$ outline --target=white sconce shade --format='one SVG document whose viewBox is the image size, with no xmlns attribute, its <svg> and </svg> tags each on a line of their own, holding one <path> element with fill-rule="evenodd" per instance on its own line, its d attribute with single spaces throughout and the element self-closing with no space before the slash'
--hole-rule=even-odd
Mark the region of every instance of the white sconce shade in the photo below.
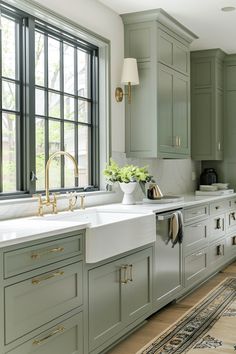
<svg viewBox="0 0 236 354">
<path fill-rule="evenodd" d="M 137 64 L 137 60 L 134 58 L 125 58 L 124 61 L 122 73 L 121 82 L 122 84 L 126 84 L 126 86 L 129 82 L 132 85 L 138 85 L 139 83 L 139 78 Z"/>
<path fill-rule="evenodd" d="M 117 102 L 122 102 L 124 96 L 127 96 L 129 105 L 131 102 L 131 85 L 139 85 L 139 77 L 138 73 L 137 60 L 134 58 L 125 58 L 124 60 L 122 73 L 121 82 L 122 84 L 127 85 L 128 85 L 128 90 L 126 94 L 121 87 L 117 87 L 115 91 L 115 97 Z"/>
</svg>

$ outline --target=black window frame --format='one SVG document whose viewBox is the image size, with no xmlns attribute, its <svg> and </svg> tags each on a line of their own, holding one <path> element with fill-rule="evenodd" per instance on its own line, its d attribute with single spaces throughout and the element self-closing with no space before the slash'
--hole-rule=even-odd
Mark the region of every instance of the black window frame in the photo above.
<svg viewBox="0 0 236 354">
<path fill-rule="evenodd" d="M 3 17 L 6 12 L 12 16 L 18 18 L 20 22 L 20 71 L 20 124 L 18 136 L 21 141 L 17 148 L 17 191 L 12 193 L 6 192 L 2 192 L 1 183 L 3 179 L 2 173 L 1 152 L 0 155 L 0 199 L 5 199 L 30 196 L 37 192 L 45 192 L 43 191 L 36 191 L 36 182 L 34 177 L 36 169 L 36 158 L 35 135 L 36 118 L 35 105 L 35 88 L 39 86 L 35 84 L 35 64 L 34 60 L 35 56 L 35 43 L 34 41 L 35 31 L 43 31 L 49 35 L 59 38 L 63 41 L 80 48 L 90 54 L 91 89 L 90 98 L 85 100 L 90 102 L 91 106 L 91 121 L 89 124 L 81 122 L 77 124 L 89 126 L 91 131 L 91 139 L 90 143 L 91 157 L 89 164 L 90 172 L 89 183 L 92 187 L 88 191 L 99 190 L 99 184 L 99 113 L 98 105 L 99 99 L 98 85 L 99 75 L 99 59 L 98 47 L 57 28 L 56 27 L 18 9 L 3 3 L 0 7 Z M 53 191 L 64 193 L 71 190 L 81 191 L 85 189 L 78 186 L 70 188 L 63 188 L 53 189 Z M 1 131 L 2 113 L 2 95 L 0 95 L 0 149 L 2 141 Z M 2 73 L 0 67 L 0 93 L 2 88 Z M 60 159 L 63 173 L 64 158 Z M 47 149 L 45 164 L 49 156 Z M 77 161 L 78 161 L 78 154 L 74 154 Z M 62 150 L 63 138 L 60 143 Z M 84 101 L 84 97 L 78 97 Z M 75 138 L 75 146 L 78 142 Z M 62 175 L 62 186 L 64 177 Z M 51 191 L 53 186 L 49 186 Z M 62 90 L 61 95 L 65 94 Z"/>
</svg>

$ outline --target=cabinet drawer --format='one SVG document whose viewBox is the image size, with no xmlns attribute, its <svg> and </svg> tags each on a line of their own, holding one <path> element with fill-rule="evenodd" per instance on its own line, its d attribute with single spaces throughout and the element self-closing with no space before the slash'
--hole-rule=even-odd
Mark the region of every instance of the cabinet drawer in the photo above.
<svg viewBox="0 0 236 354">
<path fill-rule="evenodd" d="M 215 202 L 210 204 L 210 215 L 214 215 L 224 212 L 228 209 L 229 205 L 227 200 L 221 200 L 217 202 Z"/>
<path fill-rule="evenodd" d="M 204 218 L 205 217 L 208 215 L 208 205 L 201 205 L 203 206 L 191 207 L 193 208 L 184 209 L 184 222 L 188 222 L 193 221 Z"/>
<path fill-rule="evenodd" d="M 216 216 L 215 217 L 210 219 L 210 230 L 209 228 L 210 234 L 210 238 L 211 240 L 215 240 L 225 235 L 225 214 L 221 214 Z"/>
<path fill-rule="evenodd" d="M 83 234 L 81 233 L 74 236 L 70 236 L 53 241 L 37 244 L 33 246 L 21 248 L 14 251 L 4 252 L 4 277 L 6 278 L 32 270 L 40 267 L 46 265 L 65 259 L 82 254 L 83 250 Z"/>
<path fill-rule="evenodd" d="M 57 268 L 49 272 L 44 273 L 18 283 L 5 287 L 4 291 L 5 301 L 5 343 L 7 344 L 63 314 L 81 305 L 83 301 L 82 294 L 82 261 L 69 265 Z"/>
<path fill-rule="evenodd" d="M 184 227 L 184 246 L 185 254 L 193 251 L 202 247 L 206 246 L 206 245 L 208 241 L 208 233 L 209 233 L 208 229 L 209 227 L 208 220 L 203 220 L 196 223 L 188 225 Z"/>
<path fill-rule="evenodd" d="M 231 234 L 228 238 L 227 236 L 226 243 L 226 257 L 229 259 L 235 257 L 236 257 L 236 233 L 233 234 Z"/>
<path fill-rule="evenodd" d="M 204 248 L 195 253 L 192 254 L 186 257 L 185 258 L 184 267 L 185 265 L 185 286 L 188 287 L 192 286 L 194 284 L 198 281 L 203 277 L 207 270 L 207 250 L 208 249 Z"/>
<path fill-rule="evenodd" d="M 210 244 L 209 251 L 209 262 L 211 267 L 213 267 L 212 271 L 213 270 L 216 270 L 216 267 L 222 263 L 223 261 L 224 263 L 225 255 L 225 239 L 221 239 L 223 240 L 219 240 L 218 242 L 211 245 Z"/>
<path fill-rule="evenodd" d="M 43 332 L 38 336 L 28 341 L 16 348 L 7 353 L 10 354 L 31 354 L 35 353 L 40 354 L 83 354 L 83 317 L 82 313 L 78 313 L 80 314 L 75 315 L 69 319 L 62 322 L 48 330 Z"/>
</svg>

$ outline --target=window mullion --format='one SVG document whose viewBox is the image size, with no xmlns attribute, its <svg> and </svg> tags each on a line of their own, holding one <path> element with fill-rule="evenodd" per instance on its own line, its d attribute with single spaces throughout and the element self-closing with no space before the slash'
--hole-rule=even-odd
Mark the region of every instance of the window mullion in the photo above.
<svg viewBox="0 0 236 354">
<path fill-rule="evenodd" d="M 64 96 L 61 92 L 60 97 L 60 116 L 61 120 L 60 127 L 60 146 L 62 151 L 66 150 L 65 149 L 64 140 Z M 64 67 L 63 48 L 63 41 L 60 41 L 60 91 L 64 93 Z M 64 188 L 65 184 L 65 160 L 64 156 L 61 156 L 61 188 Z"/>
<path fill-rule="evenodd" d="M 79 164 L 78 157 L 78 99 L 74 99 L 74 121 L 76 122 L 74 126 L 75 127 L 74 132 L 74 137 L 75 141 L 74 142 L 75 154 L 75 158 L 78 164 Z M 74 76 L 75 74 L 74 83 L 74 93 L 76 97 L 78 93 L 78 62 L 77 49 L 75 46 L 74 51 Z M 75 186 L 78 187 L 79 185 L 79 177 L 75 179 Z"/>
<path fill-rule="evenodd" d="M 45 76 L 44 81 L 46 89 L 45 92 L 45 118 L 46 116 L 45 123 L 45 132 L 44 136 L 45 152 L 45 169 L 46 167 L 46 163 L 49 157 L 49 123 L 48 119 L 49 111 L 49 100 L 48 81 L 48 36 L 46 35 L 44 35 L 44 72 Z"/>
<path fill-rule="evenodd" d="M 29 17 L 24 29 L 24 66 L 23 64 L 24 70 L 23 74 L 24 80 L 24 90 L 22 86 L 22 91 L 25 96 L 23 100 L 24 104 L 23 108 L 25 133 L 25 139 L 21 139 L 24 141 L 24 150 L 26 154 L 26 161 L 24 165 L 25 177 L 25 187 L 31 195 L 35 192 L 36 188 L 36 183 L 35 179 L 31 179 L 31 173 L 35 172 L 36 168 L 35 161 L 35 68 L 35 41 L 34 36 L 35 26 L 33 18 Z M 21 144 L 23 147 L 23 142 Z"/>
<path fill-rule="evenodd" d="M 2 139 L 2 65 L 0 65 L 0 193 L 1 193 L 3 189 L 3 185 L 2 164 L 2 157 L 3 159 L 2 153 L 3 151 L 2 146 L 3 148 Z M 0 29 L 0 58 L 2 58 L 2 32 Z"/>
</svg>

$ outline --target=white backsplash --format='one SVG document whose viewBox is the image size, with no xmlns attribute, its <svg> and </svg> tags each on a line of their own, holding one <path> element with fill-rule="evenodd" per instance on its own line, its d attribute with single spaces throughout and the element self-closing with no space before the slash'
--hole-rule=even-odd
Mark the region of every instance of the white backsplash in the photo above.
<svg viewBox="0 0 236 354">
<path fill-rule="evenodd" d="M 148 166 L 149 173 L 152 175 L 156 182 L 159 186 L 163 194 L 173 194 L 171 195 L 188 194 L 193 193 L 196 189 L 198 182 L 198 177 L 200 173 L 200 162 L 197 162 L 190 159 L 140 159 L 126 158 L 126 154 L 118 152 L 113 152 L 112 157 L 119 165 L 132 164 L 136 165 L 140 167 L 144 166 Z M 137 199 L 143 198 L 141 191 L 137 191 L 136 196 Z M 193 180 L 193 176 L 196 176 L 195 180 Z"/>
</svg>

